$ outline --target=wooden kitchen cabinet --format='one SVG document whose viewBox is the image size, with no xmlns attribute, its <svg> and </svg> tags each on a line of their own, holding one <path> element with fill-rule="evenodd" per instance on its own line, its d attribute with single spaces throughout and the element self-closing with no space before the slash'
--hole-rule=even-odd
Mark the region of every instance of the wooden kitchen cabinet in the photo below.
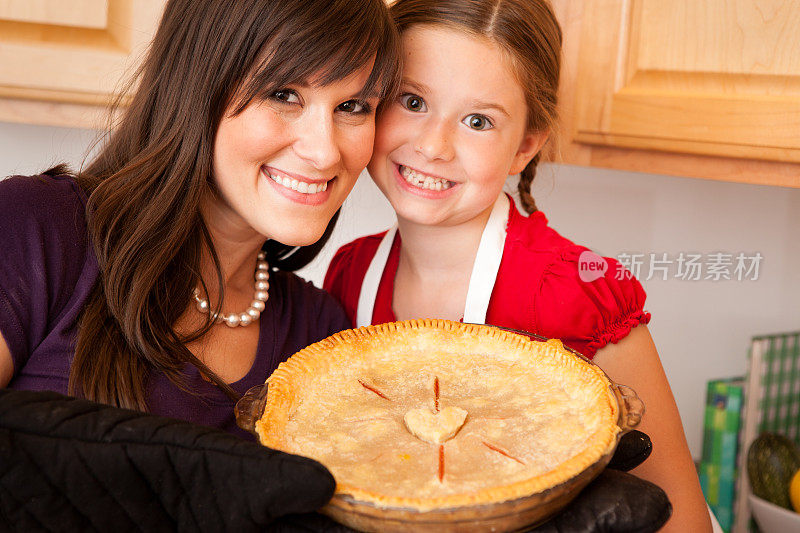
<svg viewBox="0 0 800 533">
<path fill-rule="evenodd" d="M 561 93 L 562 119 L 559 135 L 560 149 L 550 157 L 564 163 L 712 179 L 800 187 L 800 0 L 552 0 L 564 32 L 564 58 Z"/>
<path fill-rule="evenodd" d="M 562 118 L 557 147 L 549 159 L 569 164 L 734 181 L 800 187 L 800 0 L 551 0 L 564 30 L 564 58 L 561 89 Z M 166 0 L 0 0 L 0 121 L 94 128 L 103 128 L 107 107 L 139 62 L 156 26 Z"/>
<path fill-rule="evenodd" d="M 105 125 L 108 106 L 120 92 L 126 79 L 134 72 L 153 35 L 166 0 L 21 0 L 0 0 L 0 121 L 94 128 L 101 128 Z"/>
</svg>

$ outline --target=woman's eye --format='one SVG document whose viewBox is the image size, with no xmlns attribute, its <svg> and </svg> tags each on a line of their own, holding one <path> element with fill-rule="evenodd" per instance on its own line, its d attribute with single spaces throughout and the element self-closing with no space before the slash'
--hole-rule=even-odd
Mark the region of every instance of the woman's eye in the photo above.
<svg viewBox="0 0 800 533">
<path fill-rule="evenodd" d="M 484 130 L 492 128 L 493 124 L 491 122 L 486 116 L 478 114 L 471 114 L 465 118 L 462 122 L 467 125 L 471 128 L 477 130 Z"/>
<path fill-rule="evenodd" d="M 366 114 L 371 112 L 371 107 L 367 102 L 363 102 L 355 100 L 350 100 L 339 105 L 338 109 L 346 113 L 351 114 Z"/>
<path fill-rule="evenodd" d="M 275 91 L 270 95 L 273 99 L 288 103 L 300 103 L 299 97 L 295 91 L 288 89 L 281 89 L 276 91 Z"/>
<path fill-rule="evenodd" d="M 405 108 L 411 111 L 416 112 L 423 112 L 427 110 L 426 104 L 422 98 L 418 96 L 411 94 L 405 94 L 400 97 L 401 105 Z"/>
</svg>

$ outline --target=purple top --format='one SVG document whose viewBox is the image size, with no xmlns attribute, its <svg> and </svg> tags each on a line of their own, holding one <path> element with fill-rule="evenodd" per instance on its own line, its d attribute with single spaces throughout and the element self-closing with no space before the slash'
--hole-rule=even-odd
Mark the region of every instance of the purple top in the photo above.
<svg viewBox="0 0 800 533">
<path fill-rule="evenodd" d="M 86 197 L 73 178 L 41 176 L 27 177 L 16 176 L 0 181 L 0 331 L 9 347 L 14 365 L 14 374 L 8 388 L 32 390 L 51 390 L 66 394 L 70 365 L 74 355 L 77 321 L 99 274 L 96 257 L 90 243 L 85 217 Z M 304 347 L 350 326 L 347 317 L 337 302 L 326 293 L 291 273 L 277 271 L 271 273 L 268 304 L 260 319 L 260 330 L 256 358 L 249 372 L 231 386 L 240 394 L 264 382 L 280 363 Z M 159 373 L 152 374 L 147 384 L 147 401 L 151 412 L 216 427 L 250 438 L 252 436 L 235 426 L 233 403 L 219 388 L 202 378 L 194 366 L 186 364 L 187 384 L 198 396 L 184 392 Z"/>
</svg>

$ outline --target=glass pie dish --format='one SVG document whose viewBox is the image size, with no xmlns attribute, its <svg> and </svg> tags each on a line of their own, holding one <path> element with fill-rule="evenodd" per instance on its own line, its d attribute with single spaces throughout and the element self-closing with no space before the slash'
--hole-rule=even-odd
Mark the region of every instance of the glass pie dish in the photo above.
<svg viewBox="0 0 800 533">
<path fill-rule="evenodd" d="M 632 389 L 612 382 L 595 364 L 559 341 L 494 327 L 437 320 L 420 320 L 379 325 L 341 332 L 300 351 L 278 368 L 265 385 L 250 390 L 236 405 L 237 423 L 258 436 L 262 445 L 314 458 L 329 468 L 338 482 L 335 497 L 320 511 L 354 529 L 371 531 L 511 531 L 545 521 L 572 500 L 608 463 L 621 436 L 638 425 L 645 408 Z"/>
</svg>

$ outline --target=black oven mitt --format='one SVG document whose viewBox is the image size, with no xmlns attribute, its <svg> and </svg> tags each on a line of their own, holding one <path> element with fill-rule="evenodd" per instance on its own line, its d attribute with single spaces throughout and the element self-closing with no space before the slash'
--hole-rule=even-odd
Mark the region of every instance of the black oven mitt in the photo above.
<svg viewBox="0 0 800 533">
<path fill-rule="evenodd" d="M 628 532 L 645 533 L 658 531 L 672 515 L 672 507 L 665 492 L 654 484 L 626 472 L 642 463 L 650 454 L 652 447 L 650 439 L 645 433 L 635 430 L 623 435 L 607 468 L 558 514 L 543 525 L 529 530 L 538 533 L 561 533 L 565 532 L 586 533 Z"/>
<path fill-rule="evenodd" d="M 120 533 L 130 531 L 263 531 L 272 520 L 285 513 L 307 513 L 324 505 L 334 493 L 335 481 L 327 469 L 313 460 L 279 452 L 213 428 L 71 398 L 54 393 L 0 390 L 0 531 L 99 531 Z"/>
<path fill-rule="evenodd" d="M 538 533 L 596 533 L 617 532 L 644 533 L 658 531 L 671 516 L 672 507 L 664 491 L 655 485 L 625 472 L 641 464 L 650 454 L 652 446 L 649 436 L 639 431 L 631 431 L 622 437 L 608 467 L 557 515 L 545 523 L 528 531 Z M 301 532 L 346 533 L 354 531 L 319 514 L 309 513 L 300 515 L 287 515 L 275 521 L 268 530 L 273 532 Z"/>
</svg>

